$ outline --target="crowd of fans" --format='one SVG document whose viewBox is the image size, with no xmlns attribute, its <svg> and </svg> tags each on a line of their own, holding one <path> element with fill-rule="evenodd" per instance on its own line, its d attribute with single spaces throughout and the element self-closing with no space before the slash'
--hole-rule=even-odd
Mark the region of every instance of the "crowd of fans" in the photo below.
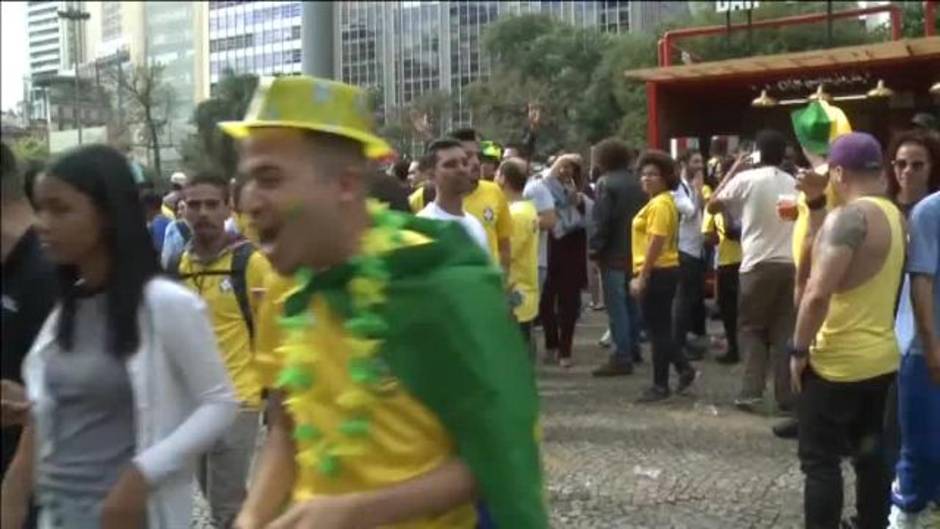
<svg viewBox="0 0 940 529">
<path fill-rule="evenodd" d="M 799 439 L 799 458 L 806 477 L 805 511 L 807 528 L 885 528 L 934 527 L 940 489 L 940 137 L 924 127 L 895 134 L 886 150 L 870 135 L 857 132 L 839 136 L 820 154 L 790 143 L 781 131 L 758 131 L 752 149 L 731 152 L 715 144 L 707 157 L 692 148 L 675 157 L 653 148 L 637 152 L 618 138 L 605 139 L 585 153 L 559 152 L 542 163 L 535 153 L 539 117 L 530 115 L 525 143 L 503 146 L 466 127 L 429 143 L 419 159 L 401 160 L 367 175 L 371 195 L 399 210 L 433 221 L 457 223 L 499 270 L 507 303 L 534 359 L 566 370 L 575 363 L 573 343 L 586 291 L 594 284 L 592 308 L 607 311 L 609 360 L 592 372 L 597 377 L 630 376 L 644 359 L 642 344 L 648 341 L 653 380 L 637 401 L 650 404 L 689 390 L 701 374 L 694 364 L 712 355 L 719 364 L 745 363 L 736 407 L 762 412 L 767 378 L 772 378 L 774 410 L 788 419 L 773 428 L 778 436 Z M 112 527 L 186 527 L 191 510 L 191 476 L 196 476 L 217 527 L 256 527 L 239 518 L 262 421 L 266 385 L 254 365 L 260 315 L 275 272 L 261 250 L 268 243 L 254 221 L 260 214 L 258 190 L 271 184 L 263 176 L 240 182 L 231 175 L 174 173 L 166 195 L 149 186 L 135 186 L 126 159 L 110 146 L 88 146 L 66 153 L 45 167 L 22 168 L 3 145 L 4 440 L 3 527 L 31 524 L 30 497 L 40 506 L 44 527 Z M 856 469 L 858 517 L 843 522 L 840 459 L 850 455 Z M 707 332 L 711 316 L 721 320 L 723 347 L 713 348 Z M 538 347 L 533 329 L 539 327 L 545 343 Z M 137 306 L 151 307 L 142 321 Z M 144 509 L 148 496 L 161 499 Z"/>
</svg>

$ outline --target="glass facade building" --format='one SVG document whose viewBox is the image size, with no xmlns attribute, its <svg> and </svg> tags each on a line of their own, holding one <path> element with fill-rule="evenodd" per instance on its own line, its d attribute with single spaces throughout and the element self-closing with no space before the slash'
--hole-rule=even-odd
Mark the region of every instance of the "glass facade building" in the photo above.
<svg viewBox="0 0 940 529">
<path fill-rule="evenodd" d="M 596 27 L 615 33 L 630 31 L 634 17 L 647 22 L 652 19 L 660 20 L 680 9 L 687 9 L 684 3 L 668 3 L 673 7 L 651 14 L 646 13 L 657 2 L 573 1 L 391 1 L 343 1 L 335 4 L 336 76 L 346 82 L 380 91 L 385 109 L 400 107 L 429 92 L 438 91 L 451 93 L 455 104 L 450 117 L 452 122 L 469 122 L 471 118 L 465 92 L 467 85 L 491 74 L 492 62 L 482 47 L 482 36 L 487 26 L 501 17 L 531 13 L 544 13 L 581 27 Z"/>
<path fill-rule="evenodd" d="M 261 1 L 251 2 L 229 1 L 213 1 L 208 3 L 209 73 L 210 86 L 214 86 L 227 68 L 236 73 L 253 73 L 264 75 L 301 73 L 301 17 L 302 7 L 300 1 Z"/>
</svg>

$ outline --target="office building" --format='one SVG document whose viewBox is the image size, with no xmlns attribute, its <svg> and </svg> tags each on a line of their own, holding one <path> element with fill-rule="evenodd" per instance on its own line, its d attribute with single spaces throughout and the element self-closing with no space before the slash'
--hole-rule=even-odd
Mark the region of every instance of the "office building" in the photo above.
<svg viewBox="0 0 940 529">
<path fill-rule="evenodd" d="M 52 75 L 73 71 L 76 53 L 80 63 L 85 59 L 84 48 L 84 24 L 71 22 L 60 18 L 58 12 L 69 8 L 82 9 L 84 2 L 51 1 L 29 1 L 27 9 L 28 45 L 29 53 L 29 70 L 31 76 Z"/>
<path fill-rule="evenodd" d="M 300 1 L 262 1 L 250 2 L 228 1 L 210 1 L 208 5 L 209 82 L 212 87 L 227 69 L 235 73 L 252 73 L 263 75 L 301 73 L 301 15 L 302 7 Z"/>
<path fill-rule="evenodd" d="M 163 66 L 162 79 L 173 91 L 173 101 L 168 125 L 161 140 L 161 158 L 164 162 L 164 173 L 177 168 L 181 158 L 178 148 L 182 142 L 194 129 L 190 122 L 195 106 L 209 96 L 208 71 L 207 4 L 203 2 L 168 1 L 164 2 L 145 2 L 143 21 L 145 39 L 143 57 L 147 64 L 159 64 Z"/>
<path fill-rule="evenodd" d="M 544 13 L 580 27 L 597 27 L 609 32 L 649 31 L 665 18 L 688 10 L 685 2 L 547 1 L 469 1 L 465 2 L 415 1 L 382 2 L 378 1 L 343 1 L 335 4 L 334 20 L 338 23 L 335 39 L 337 61 L 334 66 L 337 77 L 350 84 L 381 90 L 384 109 L 400 108 L 423 94 L 434 91 L 449 92 L 454 102 L 449 123 L 468 123 L 471 117 L 465 88 L 471 83 L 491 74 L 492 62 L 482 47 L 482 37 L 488 24 L 507 16 L 535 13 Z"/>
<path fill-rule="evenodd" d="M 48 120 L 50 116 L 50 104 L 46 88 L 48 83 L 61 81 L 62 76 L 73 76 L 76 56 L 80 62 L 85 59 L 84 46 L 84 23 L 74 23 L 59 17 L 59 11 L 71 8 L 81 10 L 84 2 L 48 1 L 29 1 L 27 8 L 27 20 L 29 64 L 29 79 L 27 87 L 27 95 L 29 103 L 29 119 L 34 120 Z"/>
</svg>

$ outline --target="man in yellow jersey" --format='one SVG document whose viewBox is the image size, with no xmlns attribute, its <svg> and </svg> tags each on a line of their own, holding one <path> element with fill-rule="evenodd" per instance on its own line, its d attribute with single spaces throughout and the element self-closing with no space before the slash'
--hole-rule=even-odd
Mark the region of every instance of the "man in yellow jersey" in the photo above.
<svg viewBox="0 0 940 529">
<path fill-rule="evenodd" d="M 517 158 L 508 158 L 501 163 L 496 174 L 496 181 L 500 186 L 509 201 L 513 225 L 513 233 L 511 241 L 512 255 L 511 271 L 509 279 L 511 302 L 515 316 L 525 337 L 531 348 L 531 323 L 538 313 L 539 297 L 538 272 L 539 218 L 535 205 L 523 196 L 527 181 L 524 161 Z"/>
<path fill-rule="evenodd" d="M 475 184 L 472 191 L 464 199 L 464 209 L 479 220 L 485 228 L 492 256 L 496 257 L 505 274 L 509 275 L 511 256 L 510 240 L 512 232 L 512 223 L 507 200 L 497 184 L 481 179 L 481 152 L 478 135 L 474 129 L 465 128 L 451 132 L 449 136 L 462 144 L 468 156 L 468 169 Z"/>
<path fill-rule="evenodd" d="M 883 437 L 885 402 L 899 364 L 899 352 L 894 324 L 894 305 L 903 271 L 906 235 L 902 213 L 884 196 L 882 149 L 876 139 L 866 133 L 850 133 L 835 139 L 828 156 L 829 178 L 837 195 L 845 205 L 828 214 L 809 254 L 810 277 L 800 303 L 795 330 L 790 347 L 792 385 L 800 395 L 798 406 L 799 430 L 799 455 L 805 479 L 804 510 L 806 528 L 837 528 L 841 522 L 843 490 L 840 459 L 851 456 L 856 476 L 857 528 L 885 528 L 889 512 L 890 476 L 884 460 Z M 807 192 L 811 201 L 822 197 L 822 187 Z"/>
<path fill-rule="evenodd" d="M 417 176 L 415 180 L 415 189 L 408 197 L 409 206 L 412 213 L 416 214 L 422 210 L 428 204 L 434 201 L 436 194 L 436 189 L 433 180 L 434 159 L 432 156 L 424 155 L 417 160 Z"/>
<path fill-rule="evenodd" d="M 197 477 L 210 508 L 211 517 L 215 526 L 221 528 L 231 527 L 246 495 L 246 484 L 258 433 L 261 398 L 261 387 L 254 365 L 253 337 L 255 316 L 261 301 L 265 279 L 270 272 L 270 264 L 250 243 L 226 231 L 224 225 L 230 214 L 228 198 L 229 183 L 220 178 L 205 174 L 194 176 L 183 190 L 187 204 L 186 219 L 193 228 L 193 237 L 179 260 L 168 267 L 170 275 L 178 277 L 206 302 L 226 368 L 233 382 L 242 405 L 237 421 L 221 440 L 208 450 L 201 460 Z"/>
<path fill-rule="evenodd" d="M 720 364 L 734 364 L 740 360 L 737 336 L 739 282 L 739 272 L 742 255 L 740 240 L 741 229 L 740 221 L 729 212 L 716 214 L 705 212 L 703 219 L 702 232 L 708 245 L 717 246 L 717 301 L 727 341 L 727 351 L 716 359 Z"/>
<path fill-rule="evenodd" d="M 459 226 L 389 211 L 366 201 L 371 161 L 391 151 L 386 142 L 374 134 L 365 94 L 355 86 L 306 76 L 263 78 L 243 121 L 220 123 L 223 130 L 240 141 L 240 171 L 256 184 L 251 210 L 259 235 L 261 248 L 277 271 L 293 278 L 270 278 L 259 325 L 259 345 L 264 356 L 264 385 L 275 389 L 269 398 L 269 430 L 249 495 L 235 525 L 239 529 L 275 529 L 385 527 L 392 529 L 472 529 L 477 523 L 476 499 L 482 499 L 501 528 L 542 529 L 548 526 L 541 479 L 534 380 L 521 337 L 507 313 L 502 278 L 489 259 L 469 242 Z"/>
</svg>

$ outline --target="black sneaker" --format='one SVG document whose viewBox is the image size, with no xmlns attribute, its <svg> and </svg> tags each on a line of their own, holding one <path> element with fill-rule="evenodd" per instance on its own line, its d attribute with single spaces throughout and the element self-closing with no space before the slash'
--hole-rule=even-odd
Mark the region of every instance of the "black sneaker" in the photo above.
<svg viewBox="0 0 940 529">
<path fill-rule="evenodd" d="M 779 422 L 772 427 L 772 430 L 775 436 L 782 439 L 795 440 L 798 438 L 799 427 L 797 419 L 790 418 Z"/>
<path fill-rule="evenodd" d="M 690 369 L 685 372 L 679 375 L 679 379 L 678 384 L 676 390 L 677 393 L 682 393 L 686 391 L 695 381 L 698 377 L 700 372 L 694 369 Z"/>
<path fill-rule="evenodd" d="M 653 386 L 644 391 L 636 401 L 638 403 L 652 403 L 662 401 L 667 399 L 670 397 L 670 393 L 668 389 L 657 386 Z"/>
<path fill-rule="evenodd" d="M 637 364 L 642 364 L 644 361 L 641 352 L 640 348 L 636 348 L 631 354 L 633 362 Z"/>
<path fill-rule="evenodd" d="M 592 374 L 595 377 L 611 377 L 632 375 L 633 371 L 633 366 L 628 364 L 623 364 L 612 362 L 608 362 L 593 371 Z"/>
</svg>

